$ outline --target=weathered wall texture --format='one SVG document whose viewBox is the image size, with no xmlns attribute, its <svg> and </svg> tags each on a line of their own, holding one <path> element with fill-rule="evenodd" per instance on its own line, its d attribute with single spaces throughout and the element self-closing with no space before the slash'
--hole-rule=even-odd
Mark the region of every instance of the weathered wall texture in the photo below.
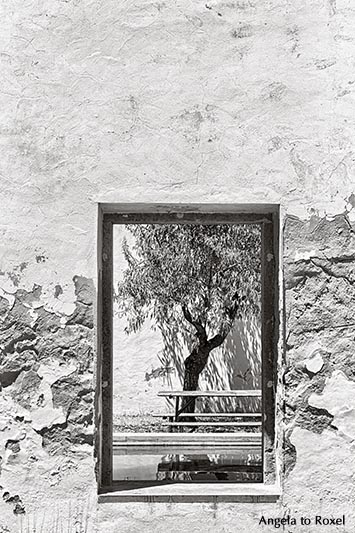
<svg viewBox="0 0 355 533">
<path fill-rule="evenodd" d="M 2 384 L 0 422 L 0 533 L 78 531 L 122 532 L 215 532 L 260 531 L 258 521 L 263 511 L 267 516 L 327 514 L 347 516 L 346 533 L 354 532 L 355 522 L 351 504 L 354 500 L 354 276 L 355 249 L 353 228 L 355 199 L 354 36 L 355 15 L 352 0 L 234 0 L 230 1 L 180 0 L 176 2 L 61 0 L 11 0 L 1 3 L 0 58 L 1 62 L 0 173 L 1 207 L 0 380 Z M 96 284 L 96 239 L 97 207 L 97 202 L 268 202 L 282 205 L 285 285 L 285 351 L 279 350 L 283 363 L 285 397 L 278 400 L 286 414 L 278 429 L 285 429 L 283 476 L 284 493 L 278 504 L 101 504 L 97 509 L 95 495 L 92 412 L 94 355 L 93 303 Z M 320 527 L 298 527 L 297 531 L 320 532 Z"/>
</svg>

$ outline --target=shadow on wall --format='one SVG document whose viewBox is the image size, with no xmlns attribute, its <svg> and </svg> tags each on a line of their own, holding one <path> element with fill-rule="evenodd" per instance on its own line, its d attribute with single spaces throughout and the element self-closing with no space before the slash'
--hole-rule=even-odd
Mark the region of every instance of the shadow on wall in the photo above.
<svg viewBox="0 0 355 533">
<path fill-rule="evenodd" d="M 222 390 L 226 389 L 237 390 L 253 390 L 261 387 L 261 323 L 256 317 L 247 317 L 237 320 L 232 330 L 219 350 L 212 351 L 207 365 L 200 378 L 200 389 L 205 390 Z M 214 409 L 231 411 L 235 409 L 236 405 L 252 411 L 261 407 L 258 398 L 236 399 L 221 398 L 213 400 Z M 207 410 L 212 409 L 211 400 L 205 400 Z"/>
<path fill-rule="evenodd" d="M 158 395 L 159 390 L 181 390 L 183 386 L 184 372 L 184 361 L 193 348 L 193 333 L 181 314 L 181 320 L 159 326 L 155 323 L 147 320 L 139 331 L 128 335 L 123 332 L 127 319 L 115 317 L 114 322 L 114 413 L 119 414 L 145 414 L 162 409 L 162 400 Z M 199 385 L 200 390 L 240 390 L 261 388 L 261 329 L 259 320 L 252 316 L 236 321 L 232 330 L 221 347 L 217 348 L 210 353 L 208 364 L 200 376 Z M 239 399 L 220 398 L 222 399 L 198 399 L 198 410 L 213 411 L 232 411 L 239 407 L 252 411 L 261 407 L 257 398 Z M 171 401 L 167 400 L 169 407 L 173 406 Z"/>
<path fill-rule="evenodd" d="M 124 415 L 141 415 L 164 411 L 162 404 L 163 401 L 168 403 L 167 407 L 173 408 L 173 401 L 160 398 L 157 393 L 161 390 L 181 390 L 183 386 L 185 368 L 184 361 L 191 351 L 194 343 L 194 332 L 181 314 L 171 323 L 158 324 L 148 318 L 139 331 L 127 335 L 124 331 L 127 319 L 114 314 L 114 412 L 117 416 Z M 261 329 L 260 320 L 253 315 L 235 321 L 234 327 L 222 345 L 211 352 L 207 365 L 201 374 L 199 382 L 199 390 L 234 390 L 257 389 L 261 387 Z M 219 398 L 200 398 L 196 409 L 203 411 L 234 411 L 241 406 L 245 410 L 254 411 L 260 409 L 260 401 L 256 398 L 237 399 Z"/>
<path fill-rule="evenodd" d="M 260 320 L 252 316 L 236 321 L 232 330 L 221 347 L 214 350 L 210 353 L 209 360 L 199 379 L 199 390 L 244 390 L 257 389 L 261 387 L 261 327 Z M 193 343 L 190 330 L 186 329 L 169 328 L 165 326 L 161 330 L 165 347 L 160 357 L 161 365 L 168 369 L 173 367 L 176 371 L 180 386 L 182 388 L 184 376 L 184 361 L 192 349 Z M 238 400 L 225 398 L 218 399 L 200 399 L 199 409 L 207 411 L 220 411 L 224 410 L 232 411 L 239 406 L 251 411 L 260 408 L 260 401 L 255 398 L 242 399 Z M 165 388 L 172 388 L 171 374 L 167 372 L 165 376 Z"/>
</svg>

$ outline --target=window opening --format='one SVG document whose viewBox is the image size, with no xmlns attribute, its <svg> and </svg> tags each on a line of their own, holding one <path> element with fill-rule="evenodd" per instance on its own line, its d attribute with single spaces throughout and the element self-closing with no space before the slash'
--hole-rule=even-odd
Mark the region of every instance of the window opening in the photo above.
<svg viewBox="0 0 355 533">
<path fill-rule="evenodd" d="M 275 385 L 266 387 L 266 377 L 274 377 L 275 332 L 270 327 L 270 317 L 275 316 L 276 291 L 274 241 L 273 215 L 220 214 L 179 213 L 104 214 L 102 286 L 103 290 L 102 325 L 103 339 L 103 428 L 102 437 L 104 486 L 126 481 L 143 483 L 176 482 L 209 482 L 259 483 L 264 481 L 270 457 L 265 461 L 265 443 L 274 442 L 274 395 L 268 393 Z"/>
</svg>

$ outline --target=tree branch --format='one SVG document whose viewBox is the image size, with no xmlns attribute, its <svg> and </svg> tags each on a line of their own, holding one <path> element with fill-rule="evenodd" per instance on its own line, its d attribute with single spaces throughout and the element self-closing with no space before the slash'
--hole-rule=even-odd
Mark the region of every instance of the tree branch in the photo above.
<svg viewBox="0 0 355 533">
<path fill-rule="evenodd" d="M 207 340 L 207 336 L 205 328 L 204 328 L 200 322 L 193 320 L 193 319 L 189 310 L 188 307 L 182 304 L 182 308 L 183 314 L 186 320 L 192 325 L 193 325 L 196 330 L 198 338 L 202 341 L 206 341 Z"/>
<path fill-rule="evenodd" d="M 211 350 L 221 345 L 224 341 L 232 328 L 235 318 L 239 309 L 239 294 L 236 292 L 234 296 L 234 301 L 230 307 L 226 307 L 226 314 L 229 319 L 227 323 L 223 325 L 220 332 L 213 337 L 208 341 L 208 346 L 210 350 Z"/>
<path fill-rule="evenodd" d="M 232 269 L 237 266 L 240 266 L 240 263 L 236 262 L 238 263 L 235 263 L 221 270 L 222 274 L 223 273 L 227 271 Z"/>
<path fill-rule="evenodd" d="M 219 346 L 223 343 L 229 332 L 231 328 L 228 328 L 230 329 L 224 331 L 223 333 L 219 333 L 217 334 L 212 338 L 208 341 L 208 347 L 210 351 Z"/>
</svg>

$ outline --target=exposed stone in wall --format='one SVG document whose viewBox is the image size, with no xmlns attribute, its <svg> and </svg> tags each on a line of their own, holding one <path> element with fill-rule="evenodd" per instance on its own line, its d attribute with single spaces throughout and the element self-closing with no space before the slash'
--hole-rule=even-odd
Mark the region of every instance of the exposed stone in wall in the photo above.
<svg viewBox="0 0 355 533">
<path fill-rule="evenodd" d="M 327 500 L 334 508 L 334 500 L 342 507 L 346 498 L 350 498 L 352 489 L 346 478 L 354 473 L 352 442 L 355 420 L 354 396 L 355 380 L 355 327 L 354 312 L 355 290 L 355 236 L 352 226 L 344 214 L 331 219 L 313 217 L 306 222 L 289 216 L 286 222 L 284 235 L 285 263 L 286 345 L 286 363 L 284 371 L 285 409 L 285 472 L 287 477 L 284 501 L 293 497 L 293 506 L 311 508 L 311 500 L 316 506 L 316 495 L 312 493 L 317 483 L 322 485 L 321 501 L 325 508 Z M 300 483 L 306 467 L 310 477 L 303 480 L 304 496 L 297 492 L 296 485 Z M 307 504 L 304 498 L 306 494 L 308 499 Z"/>
<path fill-rule="evenodd" d="M 309 400 L 309 405 L 321 411 L 325 405 L 332 415 L 333 421 L 332 426 L 349 442 L 355 441 L 355 379 L 350 381 L 342 371 L 337 370 L 332 373 L 331 377 L 326 380 L 325 386 L 321 394 L 312 394 Z"/>
<path fill-rule="evenodd" d="M 69 319 L 67 323 L 69 325 L 81 325 L 89 328 L 93 328 L 93 285 L 92 281 L 87 279 L 83 277 L 76 276 L 74 277 L 76 301 L 75 303 L 76 307 L 72 315 Z"/>
<path fill-rule="evenodd" d="M 56 488 L 56 498 L 65 497 L 66 486 L 71 484 L 74 491 L 82 488 L 76 495 L 81 498 L 92 491 L 93 472 L 88 465 L 92 460 L 93 430 L 93 360 L 92 341 L 93 313 L 93 285 L 91 280 L 76 275 L 74 279 L 76 297 L 74 311 L 68 316 L 47 311 L 41 299 L 41 287 L 36 284 L 31 292 L 19 288 L 14 291 L 12 300 L 0 298 L 0 383 L 2 389 L 0 403 L 0 439 L 1 473 L 0 478 L 2 499 L 1 508 L 8 517 L 10 506 L 14 517 L 13 522 L 28 511 L 33 514 L 39 495 Z M 60 298 L 60 290 L 55 297 Z"/>
<path fill-rule="evenodd" d="M 41 303 L 42 288 L 37 284 L 32 291 L 17 288 L 13 293 L 13 300 L 0 299 L 1 333 L 0 379 L 2 384 L 1 413 L 8 413 L 0 419 L 2 500 L 6 528 L 11 516 L 18 520 L 27 513 L 32 521 L 39 512 L 33 502 L 38 495 L 55 489 L 55 498 L 62 497 L 72 481 L 82 487 L 89 475 L 89 491 L 93 489 L 92 436 L 92 334 L 93 328 L 92 283 L 84 277 L 74 277 L 75 300 L 72 312 L 66 316 L 48 311 Z M 295 507 L 306 508 L 308 504 L 293 487 L 303 483 L 302 468 L 311 468 L 315 479 L 332 487 L 335 480 L 329 476 L 321 478 L 320 465 L 325 462 L 340 484 L 340 476 L 335 475 L 334 457 L 329 452 L 329 446 L 337 447 L 347 469 L 351 471 L 351 440 L 353 436 L 353 406 L 345 404 L 354 384 L 354 326 L 350 311 L 354 297 L 355 245 L 351 226 L 344 215 L 331 220 L 313 218 L 307 222 L 289 216 L 285 227 L 284 240 L 285 251 L 286 363 L 284 370 L 285 410 L 285 431 L 283 464 L 287 490 L 283 498 L 284 509 Z M 318 447 L 317 462 L 306 450 L 312 441 Z M 347 484 L 339 493 L 343 499 L 349 496 Z M 305 488 L 309 498 L 316 500 L 311 488 Z M 29 471 L 33 485 L 29 486 L 27 478 Z M 56 299 L 61 297 L 60 290 L 56 289 Z M 48 527 L 55 527 L 55 522 L 48 521 Z M 217 524 L 211 517 L 211 528 Z"/>
</svg>

